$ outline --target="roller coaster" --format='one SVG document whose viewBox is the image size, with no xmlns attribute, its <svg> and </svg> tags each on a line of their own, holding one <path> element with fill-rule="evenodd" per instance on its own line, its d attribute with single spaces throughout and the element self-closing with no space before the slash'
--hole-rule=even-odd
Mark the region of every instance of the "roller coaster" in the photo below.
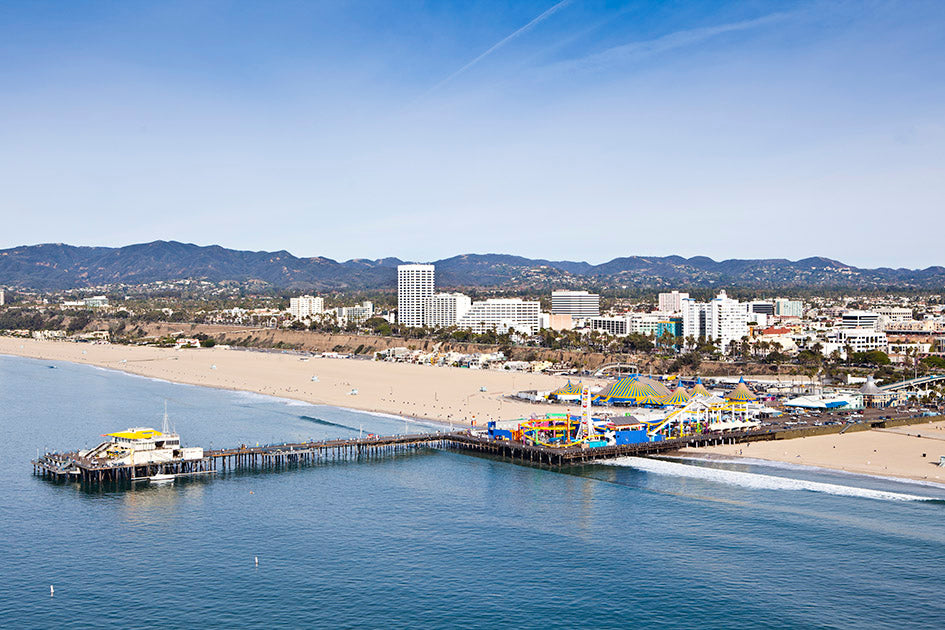
<svg viewBox="0 0 945 630">
<path fill-rule="evenodd" d="M 759 424 L 754 418 L 755 414 L 749 409 L 746 403 L 696 395 L 686 405 L 673 411 L 661 419 L 645 423 L 650 436 L 661 435 L 666 438 L 681 437 L 710 430 L 716 431 L 751 427 Z"/>
</svg>

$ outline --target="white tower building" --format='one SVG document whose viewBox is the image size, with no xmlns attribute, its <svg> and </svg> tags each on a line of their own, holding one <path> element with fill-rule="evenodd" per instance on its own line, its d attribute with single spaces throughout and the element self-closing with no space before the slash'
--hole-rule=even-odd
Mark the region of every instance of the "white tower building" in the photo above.
<svg viewBox="0 0 945 630">
<path fill-rule="evenodd" d="M 471 298 L 461 293 L 436 293 L 429 301 L 426 307 L 425 318 L 425 325 L 436 328 L 442 328 L 454 326 L 471 309 Z"/>
<path fill-rule="evenodd" d="M 539 330 L 540 318 L 540 303 L 536 301 L 527 301 L 516 299 L 489 299 L 482 301 L 473 302 L 469 311 L 457 323 L 457 327 L 468 328 L 474 333 L 481 334 L 491 330 L 495 330 L 500 333 L 512 331 L 528 334 L 534 334 Z"/>
<path fill-rule="evenodd" d="M 658 298 L 658 311 L 666 313 L 679 313 L 683 311 L 684 302 L 682 301 L 689 299 L 689 294 L 680 292 L 675 290 L 669 293 L 659 293 Z"/>
<path fill-rule="evenodd" d="M 324 298 L 318 296 L 304 295 L 303 296 L 290 298 L 290 304 L 289 311 L 291 316 L 296 320 L 307 319 L 314 315 L 320 314 L 324 312 Z"/>
<path fill-rule="evenodd" d="M 586 291 L 577 291 L 555 290 L 552 294 L 552 307 L 551 314 L 556 315 L 571 315 L 573 319 L 585 319 L 600 316 L 600 299 L 598 294 L 593 294 Z"/>
<path fill-rule="evenodd" d="M 398 323 L 412 327 L 422 327 L 426 322 L 425 313 L 428 304 L 434 293 L 434 277 L 435 269 L 434 265 L 423 264 L 398 265 Z"/>
<path fill-rule="evenodd" d="M 708 303 L 699 303 L 692 299 L 683 300 L 683 336 L 697 338 L 702 337 L 715 341 L 723 352 L 733 341 L 739 341 L 748 334 L 748 323 L 751 311 L 749 303 L 743 303 L 727 297 L 725 291 L 721 291 L 718 296 Z"/>
<path fill-rule="evenodd" d="M 739 341 L 748 334 L 748 325 L 750 309 L 750 304 L 741 302 L 727 297 L 724 290 L 709 303 L 706 322 L 707 336 L 716 341 L 724 352 L 732 342 Z"/>
</svg>

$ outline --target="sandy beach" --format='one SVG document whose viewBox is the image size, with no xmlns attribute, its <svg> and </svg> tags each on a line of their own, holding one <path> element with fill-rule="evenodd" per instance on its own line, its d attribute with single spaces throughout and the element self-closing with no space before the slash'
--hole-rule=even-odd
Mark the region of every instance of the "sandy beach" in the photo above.
<svg viewBox="0 0 945 630">
<path fill-rule="evenodd" d="M 0 353 L 46 360 L 82 363 L 175 382 L 253 392 L 314 403 L 404 416 L 446 423 L 484 425 L 487 420 L 507 419 L 548 412 L 578 411 L 578 405 L 532 404 L 505 399 L 505 395 L 522 390 L 550 390 L 566 383 L 566 378 L 548 375 L 401 364 L 352 359 L 309 358 L 303 361 L 299 355 L 216 348 L 178 350 L 165 348 L 92 344 L 0 337 Z"/>
<path fill-rule="evenodd" d="M 348 359 L 310 358 L 303 360 L 298 354 L 247 351 L 221 348 L 175 350 L 167 348 L 90 344 L 0 337 L 0 353 L 46 360 L 82 363 L 180 383 L 252 392 L 308 402 L 397 415 L 459 426 L 483 425 L 490 419 L 509 419 L 548 412 L 579 411 L 578 405 L 533 404 L 506 399 L 505 395 L 524 389 L 550 390 L 564 384 L 567 378 L 537 374 L 439 367 Z M 683 450 L 685 454 L 752 458 L 862 473 L 945 483 L 945 469 L 938 466 L 940 456 L 945 456 L 945 422 L 820 436 Z"/>
<path fill-rule="evenodd" d="M 744 457 L 826 468 L 864 474 L 886 476 L 945 483 L 945 468 L 939 467 L 940 457 L 945 456 L 945 421 L 891 428 L 763 442 L 682 449 L 683 454 L 698 455 Z"/>
</svg>

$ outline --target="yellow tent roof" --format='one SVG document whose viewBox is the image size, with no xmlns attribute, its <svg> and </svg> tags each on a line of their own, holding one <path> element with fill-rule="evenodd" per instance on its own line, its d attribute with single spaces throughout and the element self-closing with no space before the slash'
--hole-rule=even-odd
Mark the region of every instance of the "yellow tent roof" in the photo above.
<svg viewBox="0 0 945 630">
<path fill-rule="evenodd" d="M 107 434 L 104 435 L 107 437 L 113 437 L 134 440 L 150 439 L 162 435 L 162 433 L 153 429 L 147 428 L 135 428 L 137 429 L 123 431 Z"/>
<path fill-rule="evenodd" d="M 647 396 L 652 396 L 657 397 L 670 394 L 668 390 L 664 385 L 654 380 L 641 376 L 635 376 L 633 377 L 624 377 L 617 382 L 612 384 L 605 390 L 599 393 L 600 398 L 609 399 L 625 400 L 638 402 L 643 398 Z"/>
<path fill-rule="evenodd" d="M 741 379 L 735 389 L 725 395 L 725 398 L 733 402 L 748 402 L 756 400 L 758 398 L 748 388 L 743 379 Z"/>
<path fill-rule="evenodd" d="M 568 380 L 567 384 L 557 389 L 550 394 L 553 395 L 580 395 L 582 390 L 582 386 L 581 382 L 574 384 L 569 380 Z"/>
<path fill-rule="evenodd" d="M 699 395 L 708 396 L 710 395 L 708 391 L 702 383 L 701 378 L 699 378 L 696 384 L 691 391 L 691 395 Z"/>
<path fill-rule="evenodd" d="M 663 398 L 664 404 L 678 406 L 685 405 L 690 399 L 690 394 L 680 385 L 671 396 Z"/>
</svg>

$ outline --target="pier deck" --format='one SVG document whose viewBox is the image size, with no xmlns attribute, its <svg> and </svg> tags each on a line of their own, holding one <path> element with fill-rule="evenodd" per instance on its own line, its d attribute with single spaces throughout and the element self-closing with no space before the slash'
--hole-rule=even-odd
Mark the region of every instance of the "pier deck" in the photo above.
<svg viewBox="0 0 945 630">
<path fill-rule="evenodd" d="M 681 447 L 746 441 L 755 435 L 748 432 L 715 436 L 695 436 L 667 441 L 594 448 L 571 448 L 559 449 L 512 441 L 496 440 L 467 432 L 431 433 L 251 446 L 243 445 L 232 448 L 205 450 L 201 459 L 141 465 L 111 465 L 105 461 L 81 457 L 76 453 L 48 453 L 33 461 L 34 473 L 57 480 L 70 479 L 86 482 L 108 482 L 140 479 L 159 474 L 194 475 L 250 469 L 274 469 L 324 462 L 393 455 L 424 448 L 460 451 L 490 455 L 518 462 L 557 466 L 573 465 L 600 459 L 667 452 Z M 758 437 L 764 439 L 765 432 L 758 432 Z"/>
<path fill-rule="evenodd" d="M 671 452 L 683 448 L 792 438 L 818 434 L 842 432 L 937 421 L 943 418 L 939 417 L 915 417 L 832 426 L 821 426 L 805 428 L 764 428 L 695 435 L 655 442 L 587 448 L 579 447 L 555 448 L 514 441 L 491 439 L 485 435 L 468 431 L 447 433 L 429 433 L 262 445 L 206 450 L 200 459 L 143 465 L 109 465 L 107 461 L 84 458 L 75 453 L 47 453 L 32 462 L 34 473 L 57 480 L 70 479 L 86 482 L 133 480 L 158 474 L 193 475 L 249 469 L 275 469 L 325 462 L 394 455 L 426 448 L 457 451 L 498 457 L 516 463 L 561 467 L 584 464 L 598 460 L 630 456 L 644 456 Z"/>
</svg>

